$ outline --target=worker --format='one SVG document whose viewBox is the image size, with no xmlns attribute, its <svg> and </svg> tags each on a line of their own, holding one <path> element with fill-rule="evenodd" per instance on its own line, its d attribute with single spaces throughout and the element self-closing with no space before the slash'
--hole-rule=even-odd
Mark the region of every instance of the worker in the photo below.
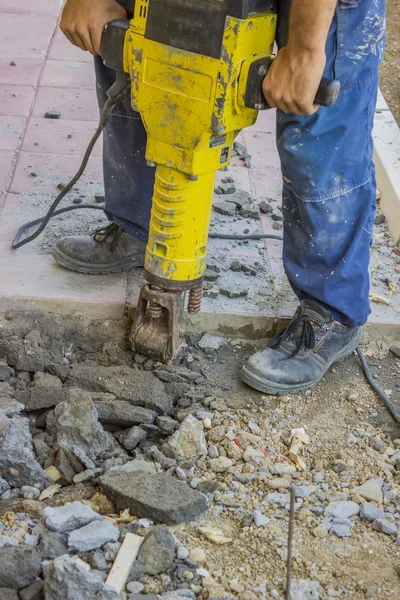
<svg viewBox="0 0 400 600">
<path fill-rule="evenodd" d="M 369 316 L 369 255 L 376 204 L 376 189 L 373 153 L 372 130 L 378 87 L 378 70 L 385 47 L 385 0 L 278 0 L 278 54 L 263 83 L 264 94 L 269 105 L 276 108 L 277 140 L 283 179 L 283 261 L 286 275 L 299 300 L 299 306 L 288 327 L 273 338 L 264 349 L 252 356 L 242 370 L 242 379 L 255 389 L 272 394 L 288 394 L 304 390 L 318 383 L 331 365 L 353 353 L 361 338 L 362 328 Z M 106 126 L 104 134 L 104 158 L 105 212 L 111 223 L 91 236 L 72 236 L 64 238 L 55 245 L 53 254 L 57 262 L 70 269 L 87 274 L 112 273 L 143 265 L 149 222 L 155 170 L 145 162 L 146 133 L 139 115 L 132 111 L 128 100 L 116 107 Z M 133 0 L 67 0 L 62 14 L 61 29 L 72 43 L 94 54 L 99 105 L 103 107 L 107 90 L 115 80 L 115 73 L 104 66 L 99 55 L 102 30 L 110 20 L 125 19 L 131 15 Z M 340 80 L 342 90 L 334 107 L 322 108 L 313 103 L 322 75 Z"/>
</svg>

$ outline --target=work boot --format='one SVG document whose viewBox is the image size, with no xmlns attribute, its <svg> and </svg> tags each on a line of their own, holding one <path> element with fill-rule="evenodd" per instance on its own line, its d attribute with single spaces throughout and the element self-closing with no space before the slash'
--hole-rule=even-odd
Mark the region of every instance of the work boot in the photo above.
<svg viewBox="0 0 400 600">
<path fill-rule="evenodd" d="M 362 327 L 349 328 L 335 322 L 331 313 L 315 301 L 303 300 L 288 327 L 273 337 L 265 348 L 251 357 L 242 369 L 241 379 L 250 386 L 264 393 L 284 395 L 300 392 L 316 385 L 322 378 L 332 364 L 351 355 L 360 341 L 362 333 Z"/>
<path fill-rule="evenodd" d="M 97 230 L 92 235 L 82 236 L 68 236 L 56 243 L 52 251 L 54 259 L 61 265 L 71 270 L 87 274 L 105 274 L 126 271 L 134 267 L 143 267 L 146 243 L 135 239 L 112 222 L 107 226 Z"/>
</svg>

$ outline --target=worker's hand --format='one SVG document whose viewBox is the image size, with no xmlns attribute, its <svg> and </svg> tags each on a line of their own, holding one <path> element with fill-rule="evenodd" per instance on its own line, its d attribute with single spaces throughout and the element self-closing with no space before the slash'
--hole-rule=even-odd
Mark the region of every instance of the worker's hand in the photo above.
<svg viewBox="0 0 400 600">
<path fill-rule="evenodd" d="M 321 81 L 326 61 L 324 48 L 319 51 L 299 50 L 289 45 L 281 49 L 272 64 L 263 82 L 263 90 L 266 101 L 271 108 L 277 107 L 286 113 L 303 114 L 310 115 L 318 110 L 319 105 L 313 103 Z"/>
<path fill-rule="evenodd" d="M 101 48 L 101 38 L 105 25 L 114 20 L 127 18 L 126 10 L 114 0 L 67 0 L 64 7 L 61 20 L 60 27 L 70 42 L 83 50 L 87 50 L 93 54 L 100 54 Z"/>
</svg>

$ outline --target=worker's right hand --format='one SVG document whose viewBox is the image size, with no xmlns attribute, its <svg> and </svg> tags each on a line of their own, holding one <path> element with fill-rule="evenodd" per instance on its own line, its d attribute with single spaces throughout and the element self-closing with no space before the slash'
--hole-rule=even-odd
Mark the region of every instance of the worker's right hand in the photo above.
<svg viewBox="0 0 400 600">
<path fill-rule="evenodd" d="M 70 42 L 83 50 L 88 51 L 93 54 L 100 54 L 101 50 L 101 39 L 104 28 L 110 21 L 120 19 L 127 19 L 127 11 L 114 0 L 67 0 L 64 7 L 61 20 L 60 27 Z"/>
</svg>

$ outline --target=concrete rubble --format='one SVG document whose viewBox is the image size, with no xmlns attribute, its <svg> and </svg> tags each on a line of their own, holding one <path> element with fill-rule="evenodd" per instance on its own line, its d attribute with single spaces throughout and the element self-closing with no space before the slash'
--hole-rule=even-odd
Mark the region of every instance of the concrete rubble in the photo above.
<svg viewBox="0 0 400 600">
<path fill-rule="evenodd" d="M 242 387 L 240 404 L 232 405 L 227 382 L 218 379 L 218 352 L 229 352 L 229 340 L 204 334 L 194 335 L 190 350 L 179 365 L 165 366 L 136 355 L 133 360 L 120 353 L 116 364 L 108 364 L 100 347 L 97 355 L 81 353 L 78 362 L 59 354 L 59 346 L 47 347 L 36 330 L 25 330 L 24 336 L 11 335 L 0 342 L 0 600 L 164 600 L 195 599 L 283 600 L 290 488 L 294 488 L 296 516 L 295 550 L 291 599 L 362 598 L 392 599 L 389 584 L 359 583 L 359 577 L 346 571 L 347 559 L 361 553 L 360 562 L 378 547 L 386 561 L 395 560 L 400 544 L 400 440 L 365 422 L 345 429 L 340 440 L 321 447 L 313 439 L 303 456 L 307 469 L 300 472 L 288 457 L 291 429 L 303 425 L 301 402 L 307 402 L 308 394 L 280 400 L 274 407 L 269 397 L 258 396 L 258 404 L 248 404 Z M 104 583 L 128 532 L 144 538 L 121 595 Z M 223 197 L 239 211 L 246 202 L 228 200 L 236 195 L 225 191 Z"/>
</svg>

